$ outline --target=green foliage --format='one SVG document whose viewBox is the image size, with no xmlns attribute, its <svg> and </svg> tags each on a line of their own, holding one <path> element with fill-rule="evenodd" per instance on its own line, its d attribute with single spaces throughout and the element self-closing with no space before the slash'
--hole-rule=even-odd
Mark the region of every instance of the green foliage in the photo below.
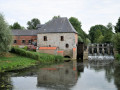
<svg viewBox="0 0 120 90">
<path fill-rule="evenodd" d="M 13 23 L 15 24 L 9 26 L 11 30 L 12 29 L 22 29 L 20 30 L 24 29 L 26 29 L 17 22 Z"/>
<path fill-rule="evenodd" d="M 91 41 L 87 38 L 86 37 L 85 45 L 87 45 L 91 43 Z"/>
<path fill-rule="evenodd" d="M 117 34 L 114 34 L 113 38 L 113 42 L 115 47 L 119 54 L 120 52 L 120 33 L 115 33 Z"/>
<path fill-rule="evenodd" d="M 16 53 L 16 54 L 30 58 L 40 61 L 42 63 L 47 63 L 54 62 L 63 61 L 63 57 L 62 56 L 54 55 L 45 54 L 44 52 L 44 54 L 42 53 L 35 52 L 27 51 L 23 49 L 15 47 L 12 47 L 11 53 L 12 51 L 12 53 Z"/>
<path fill-rule="evenodd" d="M 90 28 L 89 35 L 92 43 L 96 43 L 97 39 L 101 36 L 101 33 L 102 33 L 102 35 L 104 36 L 105 32 L 108 29 L 104 26 L 103 25 L 95 25 L 95 26 L 93 26 Z M 99 36 L 97 36 L 98 34 Z M 96 38 L 96 36 L 98 37 Z M 100 32 L 102 32 L 100 33 Z M 100 34 L 99 34 L 100 33 Z"/>
<path fill-rule="evenodd" d="M 83 42 L 83 40 L 79 35 L 78 38 L 78 42 Z"/>
<path fill-rule="evenodd" d="M 56 18 L 60 18 L 60 15 L 56 16 L 55 15 L 52 19 Z"/>
<path fill-rule="evenodd" d="M 40 25 L 40 20 L 36 18 L 31 19 L 33 20 L 27 22 L 28 27 L 26 28 L 30 30 L 31 29 L 38 29 L 36 27 L 39 23 Z"/>
<path fill-rule="evenodd" d="M 15 70 L 20 69 L 31 66 L 36 64 L 38 62 L 36 60 L 25 57 L 16 55 L 14 55 L 10 57 L 0 57 L 0 72 L 2 72 L 10 70 Z"/>
<path fill-rule="evenodd" d="M 92 43 L 111 43 L 112 42 L 112 38 L 113 32 L 112 31 L 113 27 L 112 29 L 112 24 L 110 23 L 109 22 L 107 26 L 100 25 L 96 25 L 91 27 L 89 33 L 90 38 Z"/>
<path fill-rule="evenodd" d="M 101 34 L 97 40 L 98 43 L 103 43 L 104 36 L 102 35 Z"/>
<path fill-rule="evenodd" d="M 26 46 L 22 49 L 27 50 L 28 50 L 28 47 Z"/>
<path fill-rule="evenodd" d="M 116 22 L 115 31 L 116 33 L 120 32 L 120 16 L 117 23 Z"/>
<path fill-rule="evenodd" d="M 7 23 L 6 23 L 2 14 L 0 14 L 0 53 L 7 52 L 9 51 L 12 43 L 12 37 L 11 32 Z"/>
<path fill-rule="evenodd" d="M 120 61 L 120 54 L 116 54 L 115 58 Z"/>
<path fill-rule="evenodd" d="M 73 17 L 69 18 L 69 20 L 70 22 L 78 33 L 78 41 L 81 41 L 85 43 L 86 41 L 87 36 L 88 37 L 86 33 L 82 30 L 81 26 L 82 26 L 80 21 L 76 18 L 74 17 Z"/>
</svg>

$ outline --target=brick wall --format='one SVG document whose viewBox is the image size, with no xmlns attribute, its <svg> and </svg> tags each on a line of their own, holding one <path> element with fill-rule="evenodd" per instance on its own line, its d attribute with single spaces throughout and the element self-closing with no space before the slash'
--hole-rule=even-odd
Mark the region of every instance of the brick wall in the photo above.
<svg viewBox="0 0 120 90">
<path fill-rule="evenodd" d="M 31 40 L 37 42 L 36 39 L 37 41 L 37 36 L 13 36 L 13 40 L 16 40 L 18 42 L 14 43 L 13 41 L 13 45 L 30 45 L 29 40 Z M 25 40 L 25 43 L 22 43 L 22 40 Z"/>
</svg>

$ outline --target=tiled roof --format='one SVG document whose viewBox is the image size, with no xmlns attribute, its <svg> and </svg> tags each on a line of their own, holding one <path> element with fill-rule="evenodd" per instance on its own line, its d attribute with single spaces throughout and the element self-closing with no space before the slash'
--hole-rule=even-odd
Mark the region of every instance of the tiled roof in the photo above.
<svg viewBox="0 0 120 90">
<path fill-rule="evenodd" d="M 39 30 L 12 30 L 12 34 L 16 36 L 22 35 L 25 36 L 32 36 L 37 35 L 38 31 Z"/>
<path fill-rule="evenodd" d="M 22 36 L 20 35 L 26 36 L 30 36 L 37 35 L 39 33 L 78 33 L 76 31 L 69 21 L 66 17 L 58 17 L 60 18 L 55 18 L 47 23 L 43 25 L 41 26 L 43 27 L 41 27 L 36 30 L 23 30 L 15 29 L 17 30 L 12 30 L 12 34 L 18 36 Z"/>
<path fill-rule="evenodd" d="M 76 31 L 69 21 L 66 17 L 62 17 L 62 19 L 60 16 L 59 18 L 55 18 L 47 23 L 39 29 L 39 33 L 78 33 Z"/>
</svg>

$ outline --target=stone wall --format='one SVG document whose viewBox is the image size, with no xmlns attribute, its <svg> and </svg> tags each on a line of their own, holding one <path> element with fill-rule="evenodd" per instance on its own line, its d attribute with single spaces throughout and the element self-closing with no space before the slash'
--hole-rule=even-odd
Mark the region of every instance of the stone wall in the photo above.
<svg viewBox="0 0 120 90">
<path fill-rule="evenodd" d="M 77 52 L 75 53 L 74 51 L 75 56 L 74 54 L 73 56 L 73 48 L 76 48 L 77 49 L 76 45 L 77 43 L 77 35 L 74 33 L 44 33 L 42 34 L 38 34 L 37 37 L 37 46 L 40 47 L 57 47 L 59 51 L 63 51 L 63 56 L 70 56 L 71 58 L 76 59 Z M 47 36 L 47 41 L 44 41 L 44 36 Z M 63 42 L 62 40 L 61 42 L 61 36 L 65 37 L 64 38 Z M 68 48 L 67 49 L 66 44 L 68 44 Z M 74 56 L 74 58 L 72 57 Z"/>
</svg>

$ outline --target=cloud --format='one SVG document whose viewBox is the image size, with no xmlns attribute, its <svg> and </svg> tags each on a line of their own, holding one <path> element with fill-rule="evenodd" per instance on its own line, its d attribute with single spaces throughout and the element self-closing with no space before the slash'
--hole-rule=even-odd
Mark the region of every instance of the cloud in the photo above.
<svg viewBox="0 0 120 90">
<path fill-rule="evenodd" d="M 1 0 L 0 3 L 0 12 L 4 12 L 4 14 L 7 20 L 10 24 L 14 22 L 14 21 L 18 21 L 21 25 L 26 26 L 27 21 L 28 21 L 35 17 L 35 18 L 39 18 L 42 23 L 44 23 L 51 19 L 53 16 L 58 15 L 65 17 L 69 17 L 68 18 L 72 16 L 77 17 L 82 23 L 82 27 L 87 33 L 92 24 L 93 25 L 98 24 L 102 24 L 106 25 L 109 22 L 113 22 L 111 23 L 115 24 L 116 18 L 117 20 L 120 14 L 119 10 L 120 6 L 120 1 L 118 0 Z"/>
</svg>

